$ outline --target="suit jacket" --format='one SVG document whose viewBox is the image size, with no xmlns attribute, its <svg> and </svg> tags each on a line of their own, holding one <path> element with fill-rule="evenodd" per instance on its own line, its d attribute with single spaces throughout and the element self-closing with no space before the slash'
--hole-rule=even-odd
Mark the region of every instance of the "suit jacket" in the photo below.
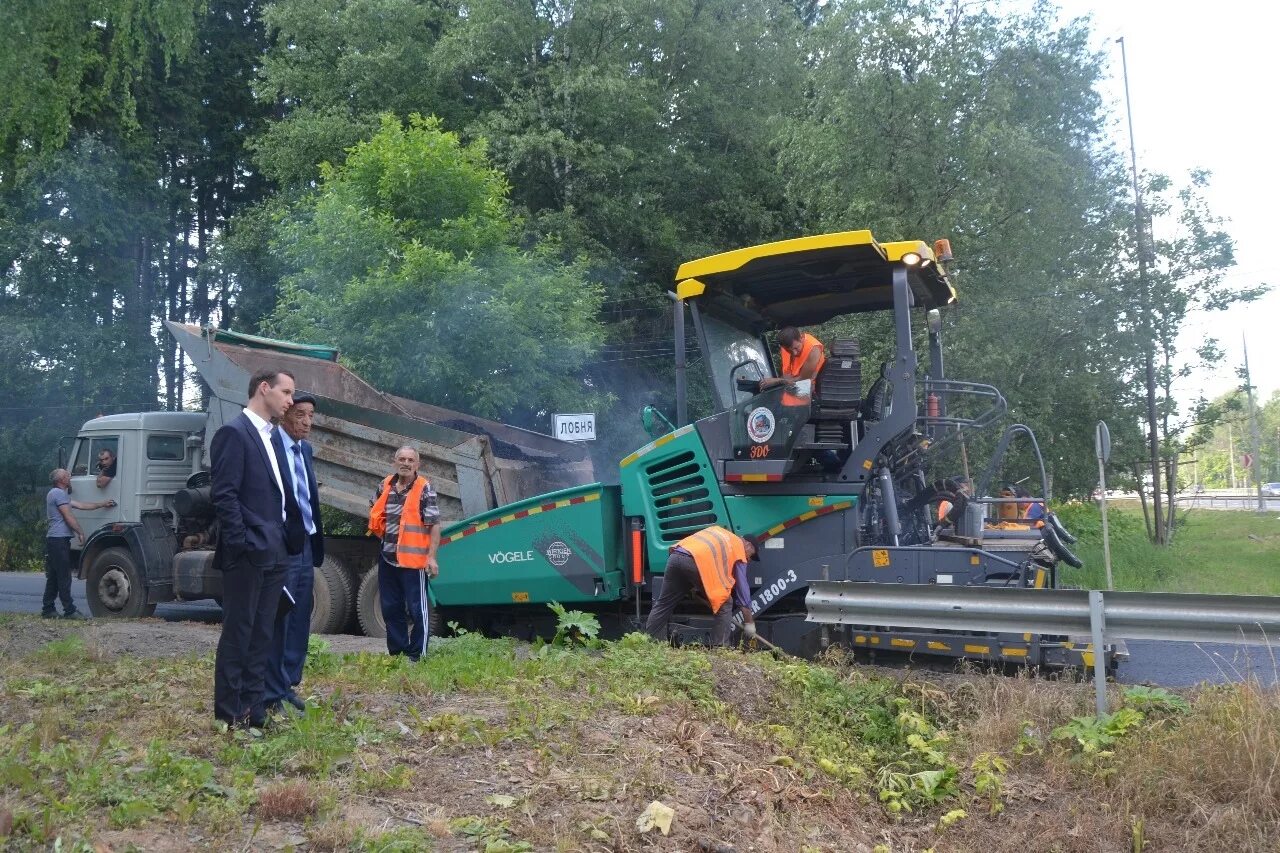
<svg viewBox="0 0 1280 853">
<path fill-rule="evenodd" d="M 303 440 L 299 443 L 303 455 L 310 506 L 316 531 L 311 536 L 312 562 L 314 566 L 320 566 L 324 558 L 324 549 L 323 526 L 319 508 L 318 487 L 313 465 L 313 448 L 309 441 Z M 286 489 L 290 492 L 291 506 L 297 507 L 296 498 L 293 498 L 295 474 L 291 452 L 285 449 L 278 427 L 273 434 L 273 444 L 276 449 L 278 459 L 282 460 L 282 475 L 285 480 Z M 290 547 L 290 553 L 301 553 L 305 531 L 299 507 L 295 512 L 290 512 L 286 522 L 287 541 L 298 543 L 296 549 Z"/>
<path fill-rule="evenodd" d="M 254 565 L 268 567 L 280 561 L 287 548 L 281 518 L 281 493 L 273 473 L 270 460 L 253 424 L 245 414 L 241 414 L 216 431 L 210 446 L 212 487 L 211 494 L 219 524 L 219 535 L 214 564 L 216 568 L 229 568 L 242 554 L 246 554 Z M 286 488 L 286 513 L 291 505 L 293 516 L 298 514 L 297 503 Z M 301 540 L 297 540 L 297 550 L 301 551 Z"/>
</svg>

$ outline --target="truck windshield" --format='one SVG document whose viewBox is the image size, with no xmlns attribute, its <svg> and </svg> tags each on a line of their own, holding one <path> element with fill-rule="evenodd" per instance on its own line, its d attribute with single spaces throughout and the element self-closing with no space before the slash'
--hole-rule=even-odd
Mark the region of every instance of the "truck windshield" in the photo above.
<svg viewBox="0 0 1280 853">
<path fill-rule="evenodd" d="M 773 375 L 772 363 L 761 339 L 747 331 L 704 313 L 701 317 L 708 351 L 706 355 L 713 384 L 725 407 L 732 407 L 739 396 L 750 396 L 749 393 L 738 394 L 733 381 L 740 378 L 756 380 Z"/>
</svg>

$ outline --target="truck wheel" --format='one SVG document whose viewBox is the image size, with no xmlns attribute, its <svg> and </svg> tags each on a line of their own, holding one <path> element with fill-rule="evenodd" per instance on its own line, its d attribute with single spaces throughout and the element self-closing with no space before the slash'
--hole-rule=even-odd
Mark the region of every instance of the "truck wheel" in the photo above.
<svg viewBox="0 0 1280 853">
<path fill-rule="evenodd" d="M 147 617 L 154 613 L 156 605 L 148 602 L 145 581 L 131 553 L 125 548 L 108 548 L 96 556 L 89 570 L 86 585 L 86 593 L 90 611 L 94 617 L 117 617 L 130 618 Z"/>
<path fill-rule="evenodd" d="M 378 578 L 378 572 L 376 568 L 363 574 L 356 598 L 357 617 L 361 628 L 367 636 L 378 638 L 386 638 L 386 625 L 382 614 Z M 444 621 L 438 607 L 430 606 L 428 613 L 428 640 L 442 636 L 445 629 Z"/>
<path fill-rule="evenodd" d="M 368 636 L 378 638 L 386 638 L 385 622 L 382 616 L 377 568 L 363 574 L 356 599 L 357 615 L 361 630 Z"/>
<path fill-rule="evenodd" d="M 348 587 L 351 591 L 347 622 L 339 630 L 344 633 L 359 634 L 363 632 L 359 619 L 356 599 L 363 575 L 359 570 L 348 564 L 342 564 L 347 579 Z"/>
<path fill-rule="evenodd" d="M 316 634 L 330 634 L 340 632 L 346 624 L 353 604 L 353 595 L 348 575 L 344 568 L 332 558 L 326 558 L 321 565 L 314 570 L 313 601 L 311 613 L 310 632 Z"/>
</svg>

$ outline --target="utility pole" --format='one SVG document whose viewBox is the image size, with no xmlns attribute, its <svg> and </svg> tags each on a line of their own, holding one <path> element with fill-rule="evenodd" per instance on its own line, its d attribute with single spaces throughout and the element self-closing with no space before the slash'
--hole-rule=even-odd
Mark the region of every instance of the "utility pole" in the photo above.
<svg viewBox="0 0 1280 853">
<path fill-rule="evenodd" d="M 1227 423 L 1228 429 L 1229 449 L 1228 453 L 1229 457 L 1230 482 L 1229 486 L 1233 491 L 1237 486 L 1235 467 L 1235 460 L 1233 436 L 1233 431 L 1231 423 Z"/>
<path fill-rule="evenodd" d="M 1257 512 L 1266 511 L 1262 493 L 1260 445 L 1261 444 L 1260 431 L 1250 373 L 1247 350 L 1247 338 L 1242 337 L 1244 344 L 1244 376 L 1250 417 L 1253 463 L 1249 470 L 1253 475 L 1257 498 Z"/>
<path fill-rule="evenodd" d="M 1165 544 L 1161 506 L 1161 483 L 1159 457 L 1158 417 L 1155 392 L 1155 334 L 1147 272 L 1149 260 L 1145 223 L 1146 217 L 1142 200 L 1136 155 L 1124 36 L 1115 40 L 1120 44 L 1131 155 L 1131 166 L 1135 205 L 1135 241 L 1138 262 L 1140 303 L 1145 335 L 1144 356 L 1148 437 L 1152 481 L 1156 544 Z"/>
</svg>

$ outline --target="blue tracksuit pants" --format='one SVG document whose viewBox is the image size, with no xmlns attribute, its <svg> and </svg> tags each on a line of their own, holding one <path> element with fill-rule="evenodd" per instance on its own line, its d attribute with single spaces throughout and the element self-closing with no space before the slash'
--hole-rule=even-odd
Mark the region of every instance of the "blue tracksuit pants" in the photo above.
<svg viewBox="0 0 1280 853">
<path fill-rule="evenodd" d="M 388 652 L 393 655 L 405 655 L 416 661 L 426 653 L 429 639 L 428 617 L 429 608 L 427 571 L 401 568 L 388 563 L 380 553 L 379 558 L 379 588 L 383 618 L 386 626 Z"/>
</svg>

